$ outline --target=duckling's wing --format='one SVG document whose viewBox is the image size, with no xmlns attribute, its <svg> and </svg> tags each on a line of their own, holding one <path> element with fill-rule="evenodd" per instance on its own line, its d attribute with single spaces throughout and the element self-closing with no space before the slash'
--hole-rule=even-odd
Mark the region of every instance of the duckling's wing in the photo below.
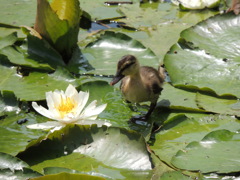
<svg viewBox="0 0 240 180">
<path fill-rule="evenodd" d="M 161 86 L 160 87 L 158 83 L 153 83 L 151 88 L 152 88 L 153 93 L 156 94 L 160 94 L 163 89 Z"/>
<path fill-rule="evenodd" d="M 163 83 L 160 76 L 159 77 L 159 72 L 155 69 L 151 67 L 145 66 L 141 67 L 141 71 L 140 69 L 143 79 L 144 83 L 150 88 L 150 92 L 151 91 L 155 94 L 160 94 L 163 88 L 162 87 L 162 83 Z"/>
</svg>

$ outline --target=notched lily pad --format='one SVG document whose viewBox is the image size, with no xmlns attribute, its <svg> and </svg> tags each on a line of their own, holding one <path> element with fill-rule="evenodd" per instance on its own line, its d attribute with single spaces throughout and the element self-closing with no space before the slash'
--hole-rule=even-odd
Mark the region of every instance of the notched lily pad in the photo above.
<svg viewBox="0 0 240 180">
<path fill-rule="evenodd" d="M 160 158 L 162 160 L 168 164 L 168 165 L 172 166 L 171 161 L 172 157 L 180 150 L 186 147 L 186 145 L 194 141 L 199 141 L 210 132 L 221 129 L 226 129 L 230 131 L 236 131 L 239 129 L 240 121 L 235 118 L 229 116 L 217 115 L 195 114 L 188 113 L 182 114 L 178 114 L 166 120 L 160 130 L 156 135 L 156 141 L 151 147 L 154 151 Z M 202 166 L 201 162 L 195 162 Z M 208 162 L 202 163 L 204 164 Z"/>
<path fill-rule="evenodd" d="M 239 149 L 240 143 L 240 136 L 239 132 L 232 132 L 225 129 L 214 131 L 206 135 L 201 141 L 197 142 L 197 141 L 189 143 L 184 149 L 179 151 L 172 159 L 172 164 L 177 167 L 181 169 L 185 169 L 195 171 L 200 171 L 204 173 L 216 172 L 219 173 L 228 173 L 239 172 L 240 168 L 240 147 Z"/>
</svg>

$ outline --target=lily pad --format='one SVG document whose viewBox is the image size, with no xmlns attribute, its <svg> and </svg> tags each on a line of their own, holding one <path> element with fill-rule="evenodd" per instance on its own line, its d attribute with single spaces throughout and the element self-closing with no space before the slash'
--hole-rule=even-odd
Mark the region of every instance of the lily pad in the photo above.
<svg viewBox="0 0 240 180">
<path fill-rule="evenodd" d="M 5 43 L 3 42 L 2 49 L 0 49 L 0 54 L 6 56 L 11 63 L 29 68 L 34 68 L 38 69 L 51 71 L 59 66 L 63 66 L 64 64 L 63 60 L 60 54 L 54 49 L 50 46 L 50 44 L 43 39 L 40 39 L 30 34 L 26 28 L 22 28 L 26 33 L 27 34 L 27 38 L 23 41 L 23 43 L 20 47 L 18 46 L 14 46 L 13 44 L 17 39 L 16 34 L 15 32 L 7 36 L 1 40 L 6 42 Z"/>
<path fill-rule="evenodd" d="M 31 178 L 33 178 L 38 177 L 43 175 L 39 173 L 28 168 L 24 168 L 21 170 L 16 170 L 12 171 L 9 169 L 4 169 L 0 170 L 0 179 L 4 179 L 5 180 L 5 179 L 18 180 L 25 180 Z"/>
<path fill-rule="evenodd" d="M 109 179 L 111 178 L 103 174 L 94 172 L 90 172 L 86 173 L 87 172 L 81 172 L 76 170 L 60 167 L 47 167 L 45 168 L 44 169 L 44 173 L 45 175 L 56 174 L 66 172 L 66 173 L 77 174 L 85 174 L 93 176 L 97 176 L 102 177 L 108 179 Z"/>
<path fill-rule="evenodd" d="M 29 167 L 28 164 L 27 164 L 19 159 L 8 154 L 0 152 L 0 169 L 9 169 L 13 171 L 16 170 L 23 170 L 24 167 Z"/>
<path fill-rule="evenodd" d="M 186 169 L 195 171 L 199 170 L 204 173 L 214 172 L 221 173 L 228 173 L 239 172 L 240 168 L 240 148 L 239 150 L 240 142 L 240 136 L 238 132 L 233 132 L 226 130 L 217 130 L 219 131 L 214 131 L 206 135 L 201 141 L 197 142 L 192 142 L 187 145 L 183 150 L 178 151 L 178 153 L 173 157 L 172 161 L 173 165 L 177 167 L 182 169 Z M 204 166 L 201 165 L 204 164 Z"/>
<path fill-rule="evenodd" d="M 232 117 L 228 116 L 215 115 L 195 114 L 197 115 L 185 113 L 187 115 L 182 114 L 178 114 L 166 120 L 160 130 L 156 135 L 156 141 L 151 147 L 154 151 L 160 158 L 162 160 L 168 164 L 168 165 L 172 166 L 171 161 L 172 157 L 180 150 L 186 147 L 186 145 L 193 141 L 199 141 L 205 136 L 209 133 L 215 130 L 223 129 L 227 129 L 230 131 L 235 131 L 239 129 L 239 124 L 240 122 L 236 119 Z"/>
<path fill-rule="evenodd" d="M 7 179 L 20 180 L 24 180 L 30 178 L 41 176 L 42 175 L 30 169 L 29 168 L 28 164 L 15 157 L 5 153 L 0 152 L 0 179 Z"/>
<path fill-rule="evenodd" d="M 89 62 L 95 69 L 92 73 L 99 74 L 108 75 L 112 75 L 116 73 L 117 63 L 120 58 L 125 55 L 130 54 L 136 56 L 139 60 L 141 65 L 155 65 L 157 68 L 159 63 L 158 59 L 152 51 L 144 46 L 139 42 L 122 33 L 115 33 L 111 31 L 106 31 L 98 37 L 96 41 L 90 43 L 82 50 L 83 54 L 88 60 Z"/>
<path fill-rule="evenodd" d="M 237 62 L 233 62 L 229 63 L 208 54 L 204 50 L 192 49 L 182 49 L 179 44 L 172 47 L 170 53 L 165 56 L 164 61 L 167 70 L 170 76 L 172 82 L 174 86 L 191 89 L 200 89 L 207 92 L 213 93 L 213 89 L 218 95 L 231 95 L 240 96 L 238 87 L 240 84 L 238 79 L 240 67 Z"/>
<path fill-rule="evenodd" d="M 156 9 L 155 8 L 151 8 L 151 3 L 147 4 L 149 5 L 144 5 L 145 8 L 140 8 L 142 7 L 138 4 L 128 5 L 124 5 L 119 8 L 120 10 L 127 18 L 125 19 L 119 20 L 123 22 L 128 26 L 133 27 L 140 30 L 143 27 L 153 27 L 153 28 L 159 25 L 169 24 L 169 27 L 171 27 L 171 24 L 179 25 L 179 27 L 185 26 L 186 28 L 199 22 L 207 18 L 216 14 L 216 12 L 206 10 L 201 13 L 195 12 L 179 12 L 179 11 L 178 7 L 177 7 L 172 4 L 168 2 L 163 2 L 165 3 L 158 3 L 158 5 Z M 178 29 L 177 27 L 177 31 L 179 31 Z"/>
<path fill-rule="evenodd" d="M 81 174 L 72 174 L 63 172 L 63 173 L 51 175 L 47 175 L 31 179 L 34 180 L 67 180 L 65 179 L 77 180 L 81 179 L 88 180 L 105 180 L 105 178 L 93 176 Z"/>
<path fill-rule="evenodd" d="M 171 48 L 170 52 L 165 56 L 164 61 L 167 70 L 174 85 L 180 87 L 191 89 L 200 89 L 208 92 L 211 90 L 215 91 L 219 95 L 234 95 L 240 98 L 239 88 L 239 62 L 238 58 L 239 54 L 237 50 L 235 50 L 234 40 L 239 33 L 235 33 L 239 28 L 237 23 L 239 16 L 232 16 L 228 14 L 225 14 L 208 19 L 206 22 L 209 26 L 204 23 L 200 23 L 193 28 L 198 30 L 205 29 L 208 35 L 198 32 L 203 36 L 199 36 L 195 46 L 195 40 L 190 38 L 185 41 L 181 40 Z M 191 30 L 185 30 L 186 33 L 182 33 L 184 38 L 187 37 L 192 37 L 197 34 Z M 226 42 L 230 45 L 220 43 L 220 37 L 224 37 L 224 39 L 233 39 Z M 200 46 L 199 39 L 203 39 L 207 44 Z M 220 49 L 225 49 L 222 53 L 218 53 Z M 234 51 L 227 50 L 226 46 Z M 226 23 L 222 24 L 220 20 L 222 20 Z M 211 26 L 210 24 L 214 25 L 216 26 Z M 193 48 L 198 47 L 200 48 Z"/>
<path fill-rule="evenodd" d="M 52 91 L 56 89 L 66 89 L 66 88 L 70 83 L 76 86 L 80 85 L 77 82 L 67 70 L 60 68 L 56 70 L 53 74 L 49 74 L 49 75 L 45 73 L 37 72 L 30 73 L 29 76 L 23 76 L 23 77 L 16 73 L 16 68 L 9 68 L 5 66 L 0 66 L 0 73 L 1 77 L 3 77 L 0 81 L 0 90 L 2 91 L 4 90 L 13 91 L 17 98 L 21 99 L 19 100 L 32 101 L 41 100 L 45 99 L 45 92 L 50 91 Z"/>
<path fill-rule="evenodd" d="M 20 26 L 22 25 L 33 26 L 33 25 L 35 21 L 37 4 L 37 1 L 24 1 L 14 0 L 10 1 L 0 0 L 0 4 L 4 4 L 4 6 L 1 6 L 0 9 L 0 23 L 6 24 L 14 26 Z"/>
<path fill-rule="evenodd" d="M 198 108 L 196 101 L 196 93 L 194 92 L 187 91 L 180 89 L 174 87 L 167 83 L 165 83 L 163 87 L 163 90 L 160 96 L 159 103 L 158 101 L 158 106 L 171 108 L 172 109 L 187 111 L 204 112 L 204 110 Z"/>
<path fill-rule="evenodd" d="M 240 53 L 239 48 L 240 50 L 240 37 L 239 32 L 240 24 L 239 26 L 240 19 L 240 15 L 237 16 L 231 13 L 227 14 L 219 15 L 213 17 L 196 25 L 196 26 L 190 28 L 186 30 L 181 33 L 181 37 L 187 41 L 193 43 L 193 46 L 204 50 L 217 58 L 225 59 L 226 63 L 224 64 L 229 64 L 234 63 L 234 58 L 239 61 Z"/>
<path fill-rule="evenodd" d="M 2 49 L 4 47 L 14 44 L 17 40 L 17 33 L 15 32 L 12 33 L 7 35 L 3 37 L 0 37 L 0 49 Z"/>
<path fill-rule="evenodd" d="M 81 8 L 89 14 L 91 15 L 91 18 L 93 21 L 98 20 L 109 19 L 113 19 L 118 18 L 123 16 L 122 14 L 118 12 L 118 6 L 113 6 L 111 7 L 106 4 L 105 5 L 106 0 L 90 0 L 92 1 L 86 0 L 80 0 L 80 2 Z M 125 2 L 132 2 L 129 0 L 121 0 Z M 117 1 L 120 2 L 122 1 L 120 0 L 121 1 Z"/>
<path fill-rule="evenodd" d="M 150 48 L 156 55 L 160 60 L 162 65 L 164 56 L 168 51 L 172 45 L 178 41 L 181 31 L 190 27 L 201 21 L 202 21 L 216 14 L 217 13 L 213 11 L 205 10 L 201 13 L 195 12 L 180 12 L 176 6 L 174 6 L 170 3 L 156 3 L 152 2 L 150 3 L 144 3 L 140 6 L 136 4 L 127 6 L 121 6 L 119 9 L 125 14 L 127 18 L 118 20 L 121 22 L 125 22 L 127 27 L 128 26 L 132 28 L 138 29 L 138 31 L 132 30 L 132 31 L 124 29 L 113 29 L 119 31 L 141 42 L 145 46 Z M 152 4 L 156 4 L 156 8 L 152 8 Z"/>
<path fill-rule="evenodd" d="M 24 126 L 29 122 L 35 123 L 37 122 L 41 122 L 45 119 L 40 116 L 35 115 L 37 114 L 30 113 L 24 114 L 26 113 L 20 113 L 18 114 L 13 114 L 8 116 L 4 118 L 0 121 L 0 140 L 1 144 L 0 148 L 0 152 L 3 152 L 8 153 L 12 155 L 15 155 L 24 150 L 25 148 L 32 139 L 36 139 L 45 134 L 46 134 L 46 132 L 30 130 Z"/>
<path fill-rule="evenodd" d="M 233 115 L 240 116 L 240 101 L 237 99 L 218 98 L 216 97 L 211 96 L 198 93 L 197 96 L 197 103 L 199 107 L 208 111 L 216 113 L 223 114 Z"/>
<path fill-rule="evenodd" d="M 185 180 L 191 180 L 192 178 L 186 176 L 181 173 L 182 172 L 176 171 L 170 171 L 172 172 L 168 172 L 164 173 L 161 177 L 161 180 L 174 180 L 178 179 Z"/>
<path fill-rule="evenodd" d="M 4 92 L 0 93 L 0 116 L 5 115 L 11 113 L 17 113 L 21 110 L 18 107 L 18 102 L 15 96 L 12 92 L 6 91 L 2 91 Z"/>
<path fill-rule="evenodd" d="M 35 141 L 30 143 L 25 151 L 21 152 L 18 156 L 19 157 L 31 165 L 38 164 L 45 161 L 49 159 L 64 158 L 66 162 L 66 160 L 72 156 L 77 156 L 86 155 L 99 161 L 109 166 L 113 167 L 126 169 L 133 170 L 151 170 L 151 163 L 146 147 L 144 138 L 136 132 L 118 128 L 111 127 L 109 128 L 106 127 L 98 128 L 95 126 L 90 126 L 70 125 L 63 128 L 63 129 L 50 134 L 46 137 L 42 137 Z M 76 161 L 75 166 L 79 166 L 80 161 Z M 77 167 L 72 169 L 78 169 Z"/>
</svg>

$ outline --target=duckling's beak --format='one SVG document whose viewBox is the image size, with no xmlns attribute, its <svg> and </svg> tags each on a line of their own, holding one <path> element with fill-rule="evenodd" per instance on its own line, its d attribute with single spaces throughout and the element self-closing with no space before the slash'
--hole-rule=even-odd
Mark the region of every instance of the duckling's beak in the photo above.
<svg viewBox="0 0 240 180">
<path fill-rule="evenodd" d="M 110 83 L 111 87 L 112 86 L 119 82 L 119 81 L 125 76 L 119 73 L 117 73 L 114 77 Z"/>
</svg>

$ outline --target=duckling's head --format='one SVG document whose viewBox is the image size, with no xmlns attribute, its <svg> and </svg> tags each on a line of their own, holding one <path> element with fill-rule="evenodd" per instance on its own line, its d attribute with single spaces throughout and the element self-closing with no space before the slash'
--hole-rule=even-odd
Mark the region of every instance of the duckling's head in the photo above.
<svg viewBox="0 0 240 180">
<path fill-rule="evenodd" d="M 139 73 L 139 70 L 140 66 L 138 61 L 135 56 L 131 55 L 125 55 L 118 61 L 117 72 L 112 81 L 110 84 L 111 85 L 113 85 L 119 82 L 123 77 L 127 76 L 136 75 L 134 74 Z"/>
</svg>

